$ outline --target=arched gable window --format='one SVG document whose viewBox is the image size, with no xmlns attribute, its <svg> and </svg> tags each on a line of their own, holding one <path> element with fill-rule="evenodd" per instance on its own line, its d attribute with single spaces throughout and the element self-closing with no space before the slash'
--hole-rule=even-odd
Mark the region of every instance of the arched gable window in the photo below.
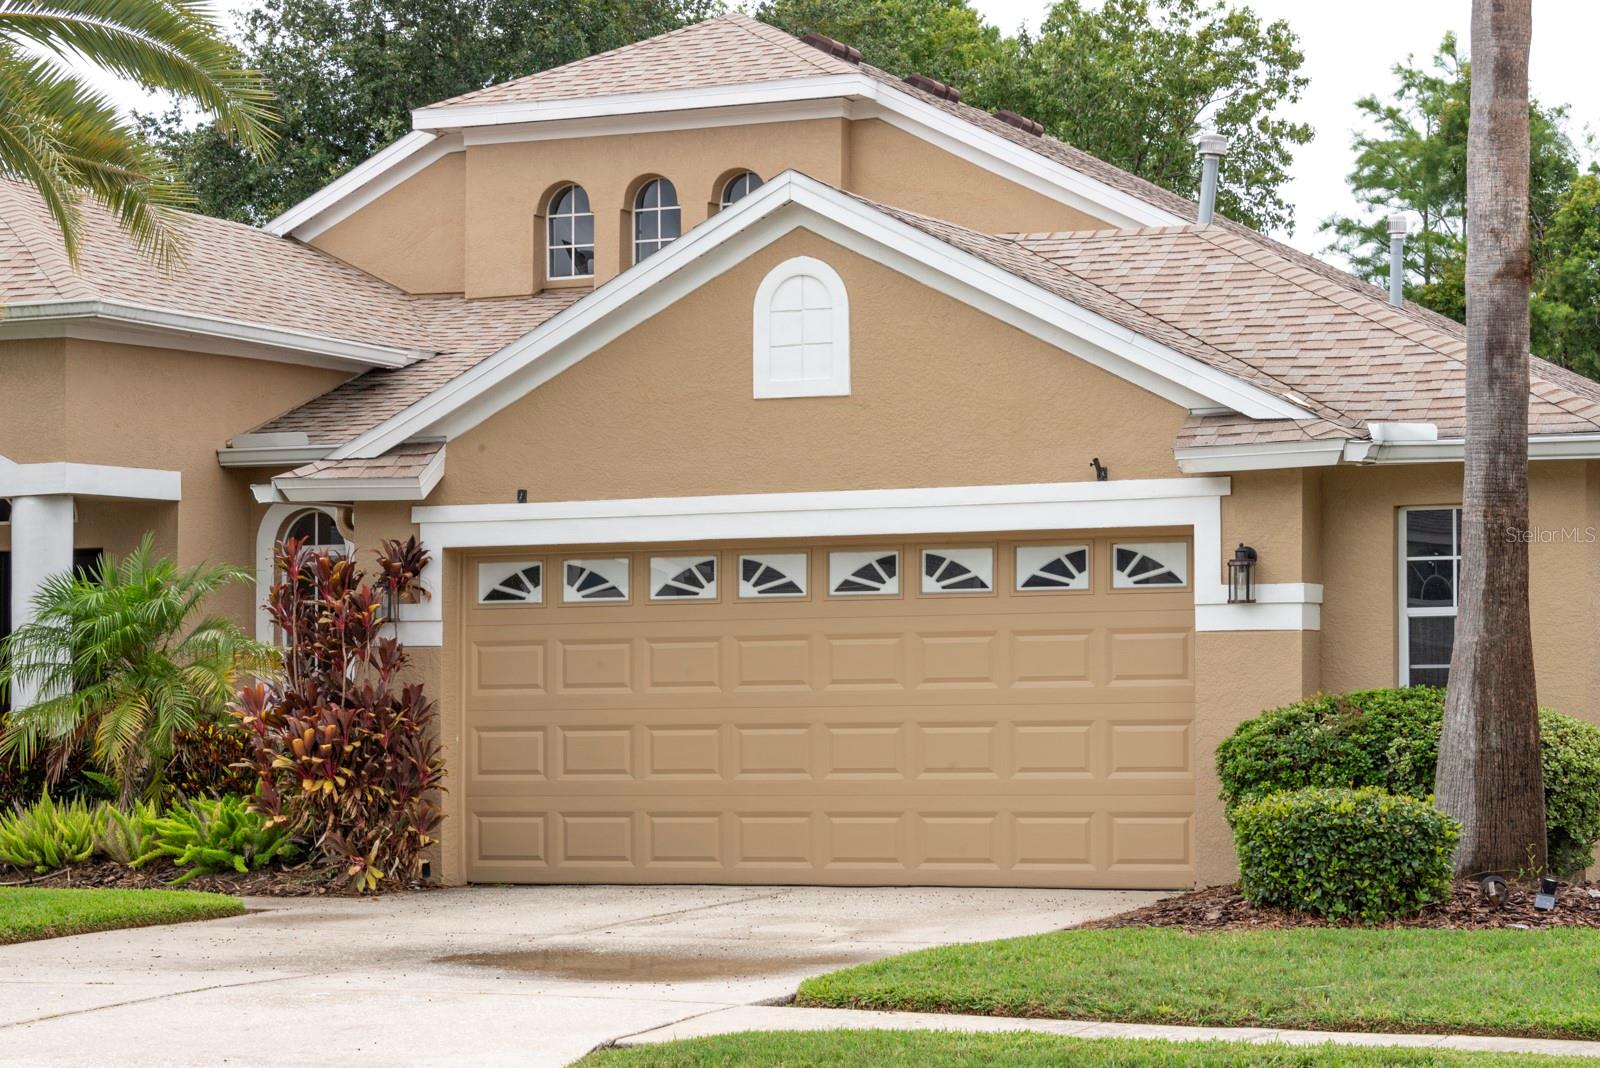
<svg viewBox="0 0 1600 1068">
<path fill-rule="evenodd" d="M 759 398 L 848 395 L 850 391 L 849 324 L 848 298 L 841 278 L 829 265 L 810 257 L 796 257 L 779 264 L 767 275 L 757 290 L 754 308 L 754 397 Z"/>
<path fill-rule="evenodd" d="M 735 175 L 724 184 L 719 197 L 720 207 L 725 209 L 761 187 L 764 183 L 760 176 L 750 171 L 745 171 Z"/>
<path fill-rule="evenodd" d="M 576 184 L 561 187 L 550 198 L 547 213 L 548 278 L 557 279 L 592 277 L 594 270 L 594 218 L 586 191 Z"/>
<path fill-rule="evenodd" d="M 675 187 L 666 178 L 656 178 L 645 183 L 636 194 L 633 209 L 634 249 L 634 263 L 641 262 L 675 240 L 681 233 L 681 212 Z"/>
</svg>

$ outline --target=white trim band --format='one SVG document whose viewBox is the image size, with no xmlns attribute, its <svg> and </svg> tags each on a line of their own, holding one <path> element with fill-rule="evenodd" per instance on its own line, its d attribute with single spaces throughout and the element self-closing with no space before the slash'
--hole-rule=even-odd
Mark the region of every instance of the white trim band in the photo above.
<svg viewBox="0 0 1600 1068">
<path fill-rule="evenodd" d="M 0 497 L 11 498 L 58 495 L 172 502 L 181 501 L 181 475 L 180 471 L 64 462 L 0 465 Z"/>
</svg>

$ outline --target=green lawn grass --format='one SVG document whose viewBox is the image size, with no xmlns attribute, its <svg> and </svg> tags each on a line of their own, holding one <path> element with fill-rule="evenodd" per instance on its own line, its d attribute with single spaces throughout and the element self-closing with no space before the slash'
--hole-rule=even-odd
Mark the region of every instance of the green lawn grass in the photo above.
<svg viewBox="0 0 1600 1068">
<path fill-rule="evenodd" d="M 1600 931 L 1571 928 L 1546 930 L 1314 929 L 1189 934 L 1171 928 L 1074 931 L 925 950 L 838 971 L 803 982 L 797 1002 L 802 1005 L 1197 1025 L 1236 1025 L 1335 1030 L 1472 1033 L 1600 1039 Z"/>
<path fill-rule="evenodd" d="M 1303 1047 L 1226 1042 L 1178 1043 L 1157 1040 L 1079 1039 L 1033 1033 L 966 1033 L 943 1031 L 842 1031 L 814 1032 L 750 1032 L 661 1044 L 598 1051 L 577 1062 L 572 1068 L 706 1068 L 727 1066 L 801 1068 L 834 1068 L 842 1065 L 899 1068 L 978 1068 L 1001 1064 L 1009 1068 L 1333 1068 L 1572 1068 L 1595 1063 L 1590 1059 L 1334 1045 Z"/>
<path fill-rule="evenodd" d="M 225 895 L 172 890 L 60 889 L 29 887 L 0 887 L 0 944 L 20 942 L 104 930 L 216 918 L 242 914 L 245 908 L 239 899 Z"/>
</svg>

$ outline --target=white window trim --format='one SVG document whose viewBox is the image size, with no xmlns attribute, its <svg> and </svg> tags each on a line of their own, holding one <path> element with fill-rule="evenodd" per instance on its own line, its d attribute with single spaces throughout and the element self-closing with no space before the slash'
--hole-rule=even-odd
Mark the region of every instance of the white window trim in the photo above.
<svg viewBox="0 0 1600 1068">
<path fill-rule="evenodd" d="M 268 507 L 259 524 L 256 542 L 255 570 L 256 586 L 255 632 L 258 641 L 273 643 L 277 640 L 274 625 L 265 607 L 275 580 L 274 549 L 286 525 L 291 519 L 309 511 L 321 512 L 333 520 L 337 530 L 337 513 L 333 505 L 294 502 L 273 504 Z M 346 555 L 353 556 L 356 551 L 355 544 L 345 540 Z"/>
<path fill-rule="evenodd" d="M 812 257 L 800 256 L 781 262 L 767 274 L 758 288 L 753 307 L 753 396 L 758 399 L 824 396 L 848 396 L 850 392 L 850 336 L 848 295 L 842 279 L 828 264 Z M 830 338 L 833 349 L 832 374 L 826 378 L 776 381 L 772 378 L 770 322 L 771 305 L 779 287 L 798 277 L 812 277 L 822 284 L 830 300 Z"/>
<path fill-rule="evenodd" d="M 554 210 L 560 198 L 570 190 L 582 194 L 588 203 L 588 195 L 586 189 L 578 183 L 570 182 L 559 187 L 552 193 L 546 206 L 545 229 L 545 277 L 551 280 L 567 280 L 593 278 L 595 243 L 593 239 L 587 244 L 576 243 L 578 219 L 587 218 L 591 221 L 591 239 L 594 235 L 594 216 L 592 201 L 589 211 L 580 212 L 575 209 L 570 212 L 558 212 Z M 557 274 L 554 269 L 554 256 L 557 248 L 552 242 L 553 227 L 558 219 L 567 220 L 572 229 L 573 241 L 565 247 L 572 253 L 571 260 L 574 269 L 571 273 Z M 591 270 L 581 273 L 576 270 L 577 254 L 585 249 L 589 253 Z"/>
<path fill-rule="evenodd" d="M 656 176 L 642 183 L 634 195 L 630 209 L 629 222 L 631 233 L 632 263 L 638 264 L 663 251 L 683 236 L 682 203 L 674 183 L 662 176 Z M 666 190 L 671 190 L 674 201 L 672 205 L 663 205 L 658 201 L 657 206 L 647 207 L 641 203 L 647 190 L 659 183 Z M 677 217 L 679 235 L 668 239 L 661 239 L 661 222 L 669 213 Z M 639 219 L 648 214 L 656 217 L 656 238 L 642 238 L 639 234 Z M 641 257 L 640 250 L 645 245 L 652 246 L 650 252 Z"/>
<path fill-rule="evenodd" d="M 1398 510 L 1397 537 L 1397 587 L 1396 594 L 1398 611 L 1397 640 L 1397 684 L 1401 687 L 1410 686 L 1409 621 L 1413 618 L 1436 617 L 1459 617 L 1460 547 L 1453 525 L 1452 536 L 1457 566 L 1454 593 L 1457 604 L 1449 608 L 1414 608 L 1408 605 L 1407 587 L 1408 541 L 1408 514 L 1414 511 L 1461 510 L 1462 504 L 1407 505 Z"/>
</svg>

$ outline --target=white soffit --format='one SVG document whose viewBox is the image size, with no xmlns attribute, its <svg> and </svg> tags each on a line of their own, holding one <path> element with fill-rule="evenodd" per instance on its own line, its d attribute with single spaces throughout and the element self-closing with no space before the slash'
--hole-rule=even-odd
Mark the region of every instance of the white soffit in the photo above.
<svg viewBox="0 0 1600 1068">
<path fill-rule="evenodd" d="M 870 204 L 789 170 L 638 265 L 633 267 L 387 421 L 332 452 L 334 458 L 378 456 L 404 441 L 420 437 L 454 438 L 650 316 L 794 229 L 803 227 L 963 301 L 1183 407 L 1219 406 L 1255 418 L 1308 418 L 1310 414 L 1293 403 L 1149 339 L 902 222 Z"/>
</svg>

